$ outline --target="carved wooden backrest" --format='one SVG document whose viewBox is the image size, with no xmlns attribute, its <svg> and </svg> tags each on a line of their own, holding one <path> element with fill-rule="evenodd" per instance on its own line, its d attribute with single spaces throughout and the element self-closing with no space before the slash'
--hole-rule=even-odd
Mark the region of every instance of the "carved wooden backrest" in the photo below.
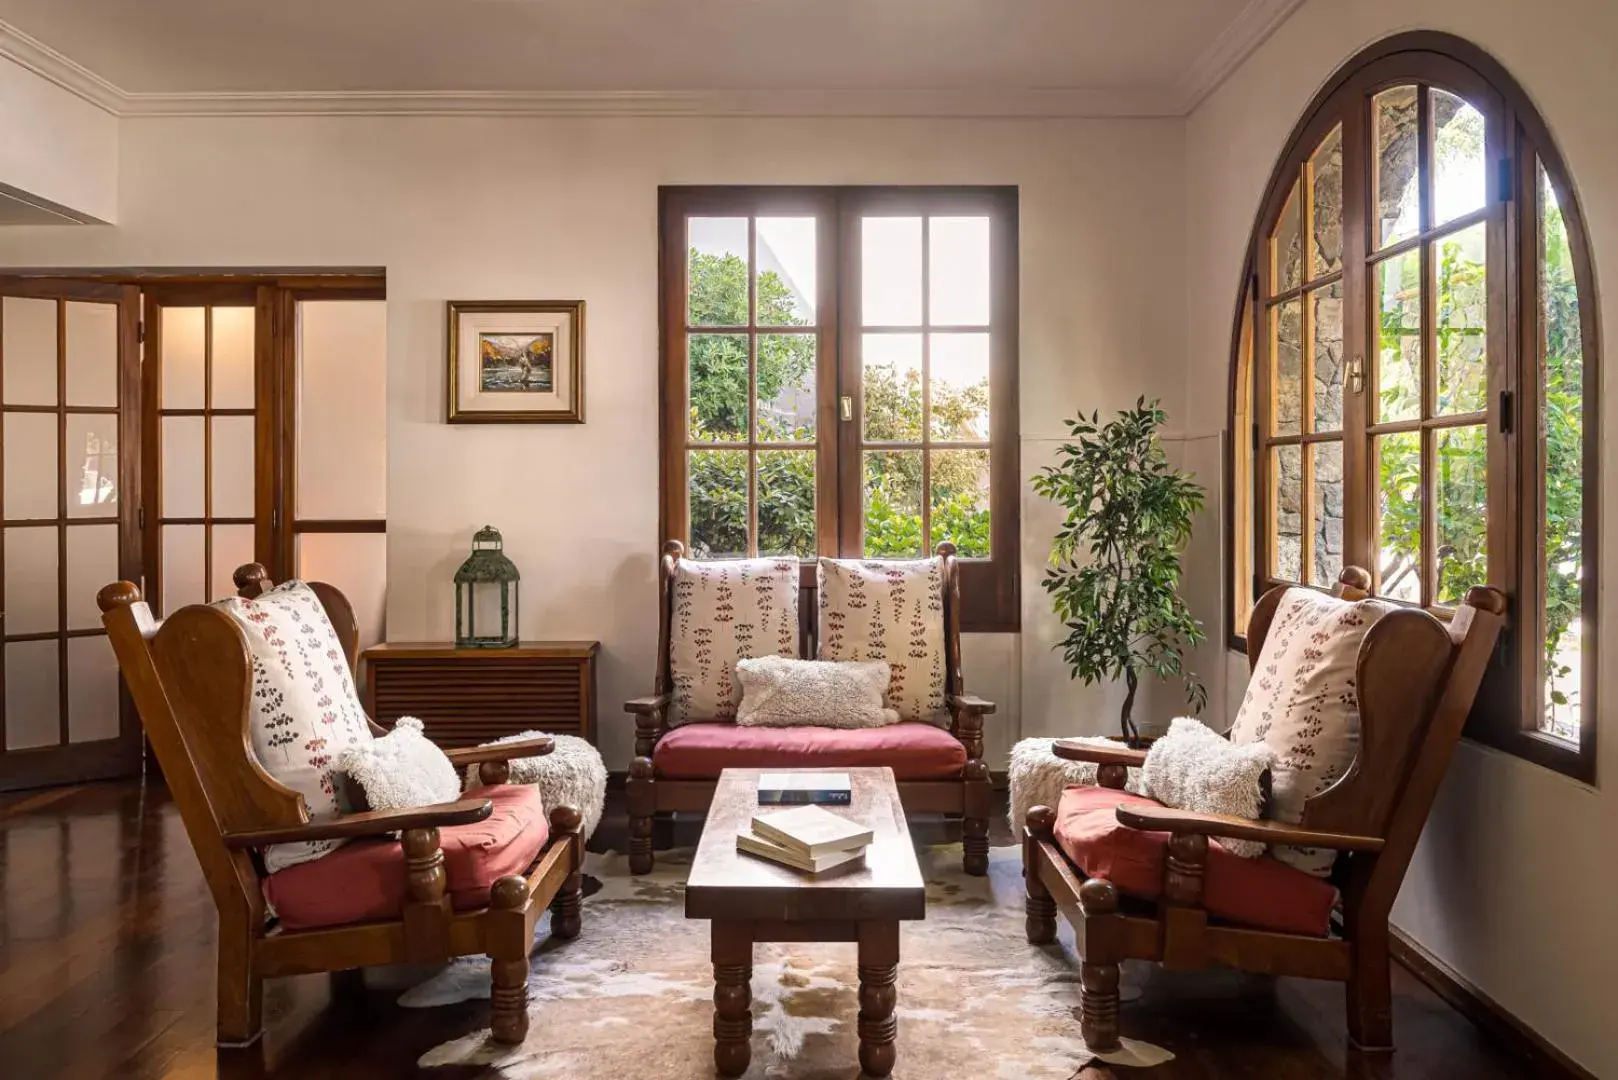
<svg viewBox="0 0 1618 1080">
<path fill-rule="evenodd" d="M 1389 838 L 1400 817 L 1414 818 L 1417 835 L 1475 696 L 1504 621 L 1505 598 L 1497 589 L 1473 588 L 1447 624 L 1427 611 L 1399 606 L 1379 619 L 1363 637 L 1357 659 L 1355 681 L 1360 717 L 1359 749 L 1353 764 L 1337 783 L 1307 801 L 1301 825 L 1308 828 Z M 1267 591 L 1256 606 L 1249 623 L 1248 648 L 1250 667 L 1256 667 L 1278 604 L 1290 586 Z M 1363 599 L 1371 581 L 1364 569 L 1346 567 L 1335 593 L 1346 599 Z"/>
<path fill-rule="evenodd" d="M 936 553 L 941 559 L 945 648 L 945 694 L 965 693 L 960 666 L 959 579 L 955 545 L 946 541 L 938 545 Z M 664 544 L 659 563 L 659 638 L 654 693 L 660 695 L 673 691 L 671 630 L 674 608 L 674 588 L 677 565 L 686 550 L 679 540 L 669 540 Z M 799 594 L 799 656 L 808 659 L 815 657 L 819 601 L 817 585 L 813 573 L 805 573 Z"/>
<path fill-rule="evenodd" d="M 98 604 L 121 670 L 200 860 L 228 874 L 247 864 L 244 853 L 227 851 L 221 838 L 228 833 L 300 825 L 310 820 L 302 797 L 267 774 L 252 751 L 249 723 L 251 660 L 244 634 L 231 615 L 207 605 L 186 606 L 159 623 L 133 583 L 116 581 L 99 591 Z M 352 667 L 357 638 L 351 607 L 338 590 L 322 583 L 310 583 L 333 623 Z M 256 597 L 268 583 L 263 567 L 253 564 L 239 569 L 234 577 L 244 597 Z"/>
</svg>

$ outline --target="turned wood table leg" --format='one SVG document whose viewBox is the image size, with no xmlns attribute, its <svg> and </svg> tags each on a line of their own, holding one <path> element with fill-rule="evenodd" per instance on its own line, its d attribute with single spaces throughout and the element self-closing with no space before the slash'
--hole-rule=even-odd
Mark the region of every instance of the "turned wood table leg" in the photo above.
<svg viewBox="0 0 1618 1080">
<path fill-rule="evenodd" d="M 752 1031 L 750 985 L 752 962 L 752 942 L 750 926 L 715 919 L 712 923 L 711 957 L 715 975 L 713 1032 L 715 1041 L 714 1058 L 716 1071 L 723 1077 L 741 1077 L 746 1071 L 750 1061 L 750 1039 Z"/>
<path fill-rule="evenodd" d="M 859 1059 L 863 1074 L 870 1077 L 885 1078 L 891 1074 L 895 1065 L 897 1022 L 895 1017 L 897 972 L 899 957 L 899 927 L 897 921 L 860 922 L 858 949 L 859 1000 L 860 1010 L 858 1019 Z"/>
</svg>

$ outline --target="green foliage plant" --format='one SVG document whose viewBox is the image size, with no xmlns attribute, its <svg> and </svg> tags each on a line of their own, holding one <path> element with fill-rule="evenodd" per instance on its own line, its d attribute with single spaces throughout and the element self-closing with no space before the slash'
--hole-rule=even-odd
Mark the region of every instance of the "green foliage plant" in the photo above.
<svg viewBox="0 0 1618 1080">
<path fill-rule="evenodd" d="M 1048 569 L 1042 583 L 1068 634 L 1058 645 L 1072 676 L 1087 684 L 1122 679 L 1127 689 L 1120 716 L 1121 734 L 1134 746 L 1140 742 L 1133 714 L 1141 674 L 1182 680 L 1192 710 L 1199 713 L 1206 702 L 1205 686 L 1183 666 L 1182 652 L 1204 641 L 1206 635 L 1179 594 L 1180 559 L 1205 496 L 1201 487 L 1169 464 L 1157 435 L 1167 416 L 1156 402 L 1144 398 L 1103 425 L 1097 412 L 1066 422 L 1072 440 L 1057 449 L 1058 463 L 1043 468 L 1032 480 L 1034 491 L 1062 506 L 1066 515 L 1053 541 Z"/>
</svg>

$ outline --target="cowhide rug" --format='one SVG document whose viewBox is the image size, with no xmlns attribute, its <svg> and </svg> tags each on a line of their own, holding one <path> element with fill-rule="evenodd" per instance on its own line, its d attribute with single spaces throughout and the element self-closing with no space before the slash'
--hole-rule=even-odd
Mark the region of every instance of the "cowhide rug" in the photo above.
<svg viewBox="0 0 1618 1080">
<path fill-rule="evenodd" d="M 547 919 L 539 926 L 529 985 L 531 1028 L 523 1045 L 508 1048 L 489 1040 L 487 1029 L 440 1045 L 420 1058 L 421 1067 L 487 1065 L 502 1080 L 622 1080 L 630 1076 L 712 1077 L 712 989 L 708 923 L 683 918 L 683 888 L 691 852 L 660 852 L 655 873 L 641 878 L 630 876 L 624 856 L 590 854 L 585 871 L 601 879 L 602 889 L 584 901 L 582 936 L 569 943 L 550 940 Z M 920 853 L 928 890 L 926 921 L 902 924 L 896 1080 L 930 1080 L 957 1075 L 982 1080 L 1068 1080 L 1095 1057 L 1080 1038 L 1078 968 L 1065 922 L 1058 945 L 1034 948 L 1025 941 L 1020 851 L 1011 847 L 992 850 L 989 877 L 975 879 L 962 873 L 959 847 L 951 844 Z M 755 946 L 752 986 L 754 1029 L 748 1080 L 849 1080 L 857 1076 L 857 959 L 853 944 L 775 944 Z M 400 1005 L 430 1007 L 490 996 L 487 958 L 462 958 L 403 995 Z M 1135 1043 L 1136 1065 L 1165 1060 L 1170 1054 Z"/>
</svg>

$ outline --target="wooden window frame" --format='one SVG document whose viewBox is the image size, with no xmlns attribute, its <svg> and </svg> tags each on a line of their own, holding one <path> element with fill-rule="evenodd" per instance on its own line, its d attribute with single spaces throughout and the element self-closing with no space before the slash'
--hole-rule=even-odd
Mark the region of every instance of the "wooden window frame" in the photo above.
<svg viewBox="0 0 1618 1080">
<path fill-rule="evenodd" d="M 1016 632 L 1020 627 L 1020 452 L 1018 432 L 1018 195 L 1015 187 L 663 187 L 659 189 L 660 455 L 659 540 L 689 536 L 686 459 L 688 409 L 685 336 L 688 332 L 749 334 L 779 332 L 779 326 L 691 327 L 686 326 L 687 217 L 816 216 L 817 260 L 816 487 L 817 555 L 852 558 L 862 552 L 862 388 L 860 357 L 860 268 L 858 232 L 862 215 L 877 213 L 899 216 L 984 215 L 991 217 L 990 412 L 990 558 L 959 561 L 963 631 Z M 725 443 L 722 448 L 755 453 L 781 444 Z M 894 450 L 932 446 L 930 428 L 924 421 L 922 443 L 893 445 Z M 928 270 L 923 229 L 923 323 L 926 318 Z M 851 399 L 852 421 L 839 418 L 838 401 L 843 395 Z M 926 350 L 927 332 L 949 332 L 948 327 L 919 327 Z M 805 584 L 813 582 L 814 564 L 804 563 Z M 931 510 L 924 486 L 924 523 Z"/>
<path fill-rule="evenodd" d="M 1321 140 L 1340 122 L 1343 126 L 1343 206 L 1344 358 L 1363 364 L 1363 393 L 1344 388 L 1344 562 L 1372 567 L 1375 560 L 1373 439 L 1392 430 L 1421 430 L 1429 479 L 1436 429 L 1482 422 L 1487 434 L 1489 578 L 1511 599 L 1511 621 L 1466 728 L 1468 737 L 1591 784 L 1596 766 L 1599 516 L 1599 337 L 1593 269 L 1579 201 L 1548 130 L 1522 89 L 1498 63 L 1470 43 L 1447 34 L 1419 30 L 1385 39 L 1350 60 L 1311 102 L 1278 159 L 1253 228 L 1231 347 L 1230 436 L 1251 440 L 1251 491 L 1237 493 L 1236 453 L 1226 454 L 1226 637 L 1231 647 L 1245 647 L 1240 613 L 1274 584 L 1268 542 L 1253 543 L 1269 530 L 1269 407 L 1271 357 L 1267 348 L 1268 272 L 1264 256 L 1289 192 Z M 1541 689 L 1540 598 L 1541 471 L 1536 424 L 1543 365 L 1539 341 L 1537 252 L 1540 235 L 1537 162 L 1546 168 L 1566 225 L 1578 288 L 1584 371 L 1582 647 L 1579 744 L 1575 746 L 1537 731 Z M 1377 369 L 1373 293 L 1377 265 L 1403 251 L 1422 252 L 1424 418 L 1433 415 L 1436 363 L 1431 346 L 1435 299 L 1428 253 L 1435 238 L 1481 223 L 1488 229 L 1488 395 L 1484 413 L 1392 423 L 1373 422 Z M 1371 95 L 1392 85 L 1419 85 L 1420 130 L 1430 133 L 1428 87 L 1447 90 L 1473 101 L 1485 113 L 1487 192 L 1483 209 L 1434 226 L 1430 137 L 1420 141 L 1421 212 L 1416 236 L 1376 249 L 1372 242 L 1374 162 L 1368 152 Z M 1432 603 L 1431 584 L 1436 580 L 1434 486 L 1425 483 L 1421 604 L 1446 619 L 1450 611 Z M 1238 428 L 1238 400 L 1251 378 L 1250 423 Z M 1250 574 L 1241 572 L 1237 551 L 1250 544 Z M 1305 420 L 1298 436 L 1282 437 L 1279 443 L 1310 442 Z M 1306 554 L 1314 545 L 1306 528 L 1301 543 Z M 1305 553 L 1299 577 L 1309 577 Z M 1251 301 L 1251 323 L 1241 314 Z M 1251 514 L 1241 508 L 1250 494 Z"/>
</svg>

